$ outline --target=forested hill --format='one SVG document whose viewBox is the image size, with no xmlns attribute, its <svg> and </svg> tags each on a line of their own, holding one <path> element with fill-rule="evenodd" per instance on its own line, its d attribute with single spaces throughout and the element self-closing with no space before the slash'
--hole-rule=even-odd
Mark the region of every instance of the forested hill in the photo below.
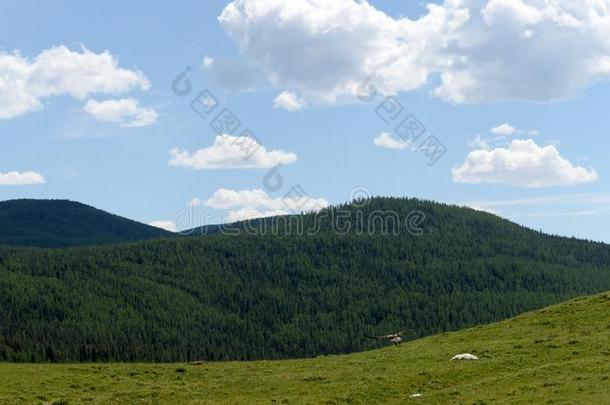
<svg viewBox="0 0 610 405">
<path fill-rule="evenodd" d="M 0 248 L 0 361 L 150 361 L 250 359 L 300 357 L 359 351 L 376 346 L 364 336 L 406 329 L 410 338 L 502 319 L 575 296 L 610 290 L 610 248 L 604 244 L 544 235 L 489 214 L 468 209 L 409 199 L 379 198 L 328 209 L 319 214 L 261 220 L 224 227 L 212 235 L 155 240 L 109 246 L 59 249 Z"/>
<path fill-rule="evenodd" d="M 106 244 L 141 240 L 173 235 L 172 233 L 102 211 L 87 205 L 66 200 L 35 200 L 21 199 L 0 202 L 0 245 L 51 247 L 61 247 Z"/>
</svg>

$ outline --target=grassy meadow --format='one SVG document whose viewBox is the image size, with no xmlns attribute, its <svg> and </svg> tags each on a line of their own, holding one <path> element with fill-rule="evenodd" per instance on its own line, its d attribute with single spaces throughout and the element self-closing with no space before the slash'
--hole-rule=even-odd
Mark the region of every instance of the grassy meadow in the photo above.
<svg viewBox="0 0 610 405">
<path fill-rule="evenodd" d="M 73 404 L 81 403 L 104 404 L 192 404 L 223 403 L 231 404 L 276 403 L 311 404 L 369 403 L 457 404 L 610 403 L 610 292 L 597 296 L 580 298 L 499 323 L 417 340 L 398 347 L 386 347 L 373 351 L 342 356 L 330 356 L 302 360 L 182 364 L 0 364 L 0 404 Z M 450 362 L 452 356 L 465 352 L 476 354 L 481 360 L 469 362 Z"/>
</svg>

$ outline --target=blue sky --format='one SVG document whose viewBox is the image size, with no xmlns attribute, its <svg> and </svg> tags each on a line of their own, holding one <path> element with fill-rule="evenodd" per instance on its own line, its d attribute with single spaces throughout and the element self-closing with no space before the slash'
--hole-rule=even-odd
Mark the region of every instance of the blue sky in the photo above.
<svg viewBox="0 0 610 405">
<path fill-rule="evenodd" d="M 180 222 L 177 227 L 287 211 L 296 190 L 309 196 L 308 208 L 346 201 L 355 193 L 417 197 L 473 206 L 550 233 L 610 241 L 608 163 L 610 43 L 603 34 L 610 33 L 610 2 L 603 0 L 580 6 L 563 0 L 543 7 L 539 1 L 454 0 L 432 6 L 385 1 L 353 2 L 249 0 L 235 1 L 178 2 L 165 5 L 110 1 L 96 4 L 71 1 L 43 2 L 25 1 L 0 3 L 0 190 L 0 198 L 68 198 L 144 222 Z M 399 120 L 387 124 L 375 111 L 388 95 L 405 108 L 402 117 L 412 113 L 427 129 L 418 142 L 433 134 L 447 150 L 433 166 L 415 143 L 409 144 L 394 131 Z M 239 130 L 220 139 L 209 123 L 226 107 L 242 122 Z M 219 101 L 216 110 L 202 118 L 189 105 L 205 89 Z M 257 138 L 252 158 L 237 158 L 235 139 L 246 128 Z M 353 89 L 372 73 L 377 95 L 373 101 L 360 101 Z M 172 91 L 172 81 L 189 65 L 190 94 L 181 97 Z M 189 205 L 199 213 L 213 209 L 217 218 L 184 220 L 182 211 Z M 270 187 L 262 180 L 280 162 L 281 187 Z"/>
</svg>

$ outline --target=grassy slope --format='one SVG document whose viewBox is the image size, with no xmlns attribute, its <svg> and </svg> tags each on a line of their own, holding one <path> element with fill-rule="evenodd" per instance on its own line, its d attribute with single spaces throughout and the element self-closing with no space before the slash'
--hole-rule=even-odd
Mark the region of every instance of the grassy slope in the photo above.
<svg viewBox="0 0 610 405">
<path fill-rule="evenodd" d="M 23 365 L 17 364 L 0 364 L 0 403 L 43 403 L 63 400 L 68 403 L 270 403 L 274 400 L 280 403 L 362 403 L 366 402 L 455 403 L 610 403 L 610 292 L 599 296 L 581 298 L 527 314 L 500 323 L 478 327 L 460 332 L 448 333 L 411 342 L 400 347 L 387 347 L 380 350 L 344 356 L 331 356 L 305 360 L 215 363 L 198 366 L 175 364 L 156 365 L 146 364 Z M 473 353 L 482 358 L 477 362 L 449 362 L 451 356 L 463 352 Z M 421 398 L 408 398 L 413 393 L 422 393 Z"/>
</svg>

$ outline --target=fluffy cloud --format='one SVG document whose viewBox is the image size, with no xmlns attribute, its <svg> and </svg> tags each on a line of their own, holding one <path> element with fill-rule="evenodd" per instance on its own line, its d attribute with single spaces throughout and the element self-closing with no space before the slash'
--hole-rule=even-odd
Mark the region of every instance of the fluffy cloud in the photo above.
<svg viewBox="0 0 610 405">
<path fill-rule="evenodd" d="M 512 126 L 507 123 L 505 123 L 491 129 L 491 133 L 498 135 L 504 135 L 506 136 L 514 134 L 517 130 Z"/>
<path fill-rule="evenodd" d="M 480 135 L 477 135 L 473 140 L 469 142 L 469 145 L 471 149 L 475 149 L 490 150 L 491 148 L 491 144 L 494 143 L 495 139 L 489 140 Z"/>
<path fill-rule="evenodd" d="M 228 4 L 219 17 L 221 26 L 238 47 L 244 59 L 254 62 L 275 87 L 296 88 L 307 101 L 336 102 L 354 96 L 360 83 L 367 77 L 375 76 L 374 84 L 384 95 L 415 89 L 432 82 L 430 78 L 440 76 L 440 84 L 432 91 L 435 95 L 453 103 L 472 103 L 511 100 L 546 101 L 574 97 L 595 80 L 610 78 L 610 0 L 593 0 L 576 2 L 569 0 L 446 0 L 441 4 L 427 3 L 427 13 L 417 19 L 393 18 L 364 1 L 342 0 L 325 1 L 299 0 L 235 0 Z"/>
<path fill-rule="evenodd" d="M 32 171 L 18 172 L 14 171 L 12 172 L 4 173 L 0 173 L 0 186 L 30 185 L 37 184 L 41 184 L 45 182 L 44 177 L 40 174 L 36 172 Z"/>
<path fill-rule="evenodd" d="M 505 123 L 495 127 L 491 128 L 491 132 L 496 135 L 504 136 L 508 136 L 518 134 L 534 135 L 538 135 L 538 130 L 526 130 L 518 129 L 514 127 L 507 123 Z"/>
<path fill-rule="evenodd" d="M 202 63 L 204 68 L 209 68 L 213 65 L 214 61 L 215 60 L 211 57 L 207 55 L 204 55 Z"/>
<path fill-rule="evenodd" d="M 149 225 L 155 227 L 166 230 L 170 232 L 177 232 L 177 228 L 175 223 L 172 221 L 154 221 L 149 223 Z"/>
<path fill-rule="evenodd" d="M 552 101 L 576 96 L 585 88 L 596 80 L 610 78 L 610 71 L 603 66 L 603 61 L 607 60 L 610 48 L 610 37 L 606 36 L 610 22 L 610 0 L 598 0 L 577 2 L 566 0 L 548 1 L 526 0 L 493 0 L 485 1 L 465 0 L 452 2 L 469 8 L 471 16 L 469 22 L 460 28 L 456 41 L 448 47 L 444 54 L 451 63 L 450 67 L 440 70 L 442 83 L 434 92 L 437 96 L 456 103 L 472 103 L 510 100 L 533 101 Z"/>
<path fill-rule="evenodd" d="M 293 163 L 297 160 L 297 155 L 279 150 L 268 150 L 253 138 L 240 136 L 238 137 L 224 134 L 216 136 L 213 146 L 198 150 L 192 153 L 175 148 L 169 151 L 170 155 L 169 165 L 177 167 L 191 168 L 196 170 L 211 169 L 239 169 L 262 168 L 270 168 L 279 165 L 285 165 Z"/>
<path fill-rule="evenodd" d="M 420 20 L 394 19 L 365 2 L 356 2 L 352 0 L 319 1 L 297 0 L 288 2 L 281 0 L 236 0 L 228 5 L 219 17 L 220 24 L 238 46 L 244 57 L 255 62 L 275 86 L 296 87 L 307 100 L 334 102 L 343 97 L 354 95 L 360 83 L 373 73 L 377 74 L 377 84 L 385 93 L 415 89 L 426 83 L 429 73 L 428 58 L 424 53 L 426 47 L 439 49 L 444 46 L 444 35 L 461 25 L 469 18 L 466 10 L 451 10 L 433 5 L 429 6 L 430 13 Z"/>
<path fill-rule="evenodd" d="M 374 143 L 377 147 L 389 149 L 400 150 L 406 149 L 410 146 L 410 142 L 405 141 L 394 137 L 387 132 L 383 132 L 374 139 Z"/>
<path fill-rule="evenodd" d="M 322 198 L 311 198 L 301 192 L 296 196 L 286 196 L 277 198 L 273 198 L 261 189 L 237 191 L 223 188 L 216 191 L 209 199 L 204 202 L 204 205 L 216 209 L 221 209 L 230 210 L 229 215 L 230 220 L 235 221 L 243 219 L 248 219 L 302 212 L 318 211 L 330 205 L 328 201 Z"/>
<path fill-rule="evenodd" d="M 123 128 L 131 128 L 148 126 L 154 124 L 158 119 L 157 113 L 153 110 L 140 107 L 138 101 L 132 98 L 114 99 L 102 101 L 90 100 L 85 105 L 84 110 L 91 115 L 97 120 L 103 122 L 108 122 L 117 124 Z"/>
<path fill-rule="evenodd" d="M 474 150 L 470 152 L 464 163 L 452 170 L 453 180 L 457 183 L 486 183 L 507 184 L 524 187 L 570 186 L 594 181 L 598 179 L 597 172 L 593 169 L 589 169 L 574 165 L 569 161 L 561 156 L 555 146 L 550 145 L 541 147 L 531 140 L 513 140 L 507 148 L 496 148 L 488 150 Z"/>
<path fill-rule="evenodd" d="M 274 100 L 274 109 L 284 109 L 290 111 L 301 111 L 307 107 L 306 101 L 301 98 L 296 94 L 289 91 L 284 91 L 277 96 Z"/>
<path fill-rule="evenodd" d="M 0 53 L 0 119 L 8 119 L 43 108 L 42 100 L 52 96 L 69 95 L 81 101 L 93 94 L 119 94 L 135 88 L 148 89 L 150 85 L 148 79 L 139 71 L 119 68 L 117 59 L 107 51 L 97 54 L 83 47 L 79 52 L 72 51 L 63 45 L 43 51 L 32 60 L 28 60 L 17 51 L 10 53 Z"/>
</svg>

